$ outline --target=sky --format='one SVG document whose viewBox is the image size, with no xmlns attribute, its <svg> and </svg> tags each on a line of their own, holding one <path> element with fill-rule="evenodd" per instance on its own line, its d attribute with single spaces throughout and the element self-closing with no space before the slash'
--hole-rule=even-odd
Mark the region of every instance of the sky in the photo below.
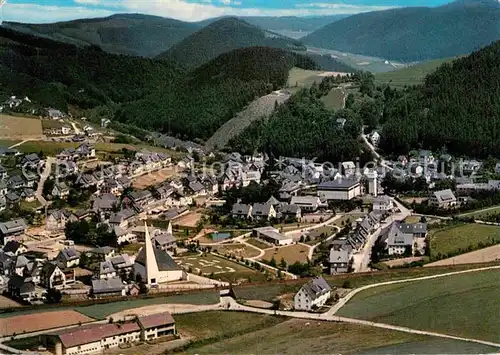
<svg viewBox="0 0 500 355">
<path fill-rule="evenodd" d="M 173 18 L 185 21 L 197 21 L 209 18 L 227 15 L 244 16 L 315 16 L 339 14 L 352 14 L 370 11 L 383 10 L 396 7 L 409 6 L 438 6 L 450 2 L 450 0 L 293 0 L 7 0 L 2 9 L 4 21 L 13 21 L 35 23 L 42 23 L 71 20 L 81 18 L 102 17 L 111 15 L 115 13 L 141 13 Z"/>
</svg>

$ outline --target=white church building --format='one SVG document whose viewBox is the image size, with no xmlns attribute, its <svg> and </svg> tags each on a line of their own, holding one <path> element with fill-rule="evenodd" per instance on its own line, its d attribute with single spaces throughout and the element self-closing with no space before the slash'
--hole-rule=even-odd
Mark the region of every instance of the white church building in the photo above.
<svg viewBox="0 0 500 355">
<path fill-rule="evenodd" d="M 160 249 L 154 247 L 146 224 L 145 246 L 140 251 L 134 263 L 134 273 L 135 275 L 139 274 L 144 282 L 149 286 L 186 279 L 186 273 L 172 258 L 168 253 Z"/>
</svg>

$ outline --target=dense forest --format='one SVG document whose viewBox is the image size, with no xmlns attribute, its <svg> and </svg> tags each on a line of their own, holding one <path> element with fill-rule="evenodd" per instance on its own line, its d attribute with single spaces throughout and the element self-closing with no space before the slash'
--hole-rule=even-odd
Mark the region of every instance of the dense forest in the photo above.
<svg viewBox="0 0 500 355">
<path fill-rule="evenodd" d="M 14 30 L 79 46 L 97 45 L 105 51 L 112 53 L 151 57 L 155 56 L 163 52 L 201 28 L 201 24 L 187 22 L 155 16 L 138 14 L 116 14 L 108 17 L 76 20 L 46 24 L 35 24 L 8 22 L 4 22 L 3 26 Z"/>
<path fill-rule="evenodd" d="M 313 86 L 309 89 L 304 89 L 295 94 L 283 105 L 279 106 L 268 120 L 264 119 L 255 122 L 238 136 L 231 140 L 229 144 L 229 148 L 245 153 L 251 153 L 256 150 L 265 151 L 275 156 L 289 156 L 311 158 L 316 158 L 320 161 L 327 161 L 336 162 L 357 157 L 362 153 L 362 147 L 358 140 L 363 123 L 358 113 L 350 109 L 333 112 L 326 109 L 321 99 L 331 88 L 333 83 L 328 83 L 331 78 L 325 78 L 321 84 Z M 340 127 L 336 122 L 337 118 L 345 118 L 347 121 L 344 127 Z"/>
<path fill-rule="evenodd" d="M 0 94 L 7 96 L 13 95 L 29 97 L 43 106 L 51 106 L 67 112 L 69 103 L 85 109 L 114 102 L 118 103 L 141 99 L 177 77 L 184 74 L 184 70 L 173 62 L 109 54 L 94 46 L 82 48 L 17 32 L 0 27 Z"/>
<path fill-rule="evenodd" d="M 458 0 L 454 2 L 438 7 L 411 7 L 364 13 L 351 16 L 326 26 L 301 39 L 306 45 L 315 47 L 326 48 L 408 62 L 412 61 L 450 57 L 467 54 L 500 39 L 500 3 L 496 0 Z"/>
<path fill-rule="evenodd" d="M 306 47 L 298 41 L 276 34 L 263 30 L 244 21 L 236 18 L 228 17 L 230 18 L 223 18 L 201 29 L 174 46 L 164 53 L 158 56 L 159 59 L 170 59 L 178 62 L 189 68 L 194 68 L 208 62 L 221 54 L 237 49 L 255 46 L 262 46 L 292 50 L 306 51 Z"/>
<path fill-rule="evenodd" d="M 382 147 L 386 152 L 406 153 L 412 148 L 424 147 L 436 150 L 444 148 L 451 153 L 467 156 L 479 157 L 500 156 L 500 41 L 499 41 L 468 56 L 457 60 L 450 64 L 444 64 L 433 73 L 427 76 L 424 85 L 407 89 L 400 97 L 387 102 L 384 110 L 385 122 L 382 135 Z"/>
<path fill-rule="evenodd" d="M 267 94 L 285 85 L 287 81 L 289 70 L 295 66 L 307 69 L 316 69 L 315 63 L 307 57 L 280 49 L 264 47 L 252 47 L 237 50 L 223 54 L 214 60 L 193 71 L 184 77 L 177 79 L 173 85 L 141 100 L 123 106 L 116 116 L 119 121 L 138 125 L 145 128 L 172 134 L 185 139 L 207 139 L 223 124 L 256 98 Z"/>
</svg>

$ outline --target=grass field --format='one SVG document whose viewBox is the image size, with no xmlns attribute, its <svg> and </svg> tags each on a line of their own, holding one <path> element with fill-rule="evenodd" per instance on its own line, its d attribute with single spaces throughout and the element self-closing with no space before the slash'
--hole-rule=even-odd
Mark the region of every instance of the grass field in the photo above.
<svg viewBox="0 0 500 355">
<path fill-rule="evenodd" d="M 322 81 L 323 77 L 318 75 L 324 72 L 322 71 L 307 70 L 293 67 L 290 71 L 288 81 L 288 86 L 292 88 L 298 86 L 299 88 L 306 87 L 310 87 L 314 82 L 319 83 Z"/>
<path fill-rule="evenodd" d="M 475 219 L 481 220 L 481 219 L 486 217 L 489 215 L 495 215 L 500 213 L 500 206 L 495 206 L 491 207 L 475 211 L 469 212 L 462 214 L 459 215 L 459 217 L 472 217 Z"/>
<path fill-rule="evenodd" d="M 334 88 L 327 95 L 320 99 L 322 100 L 326 108 L 332 110 L 338 110 L 343 109 L 344 105 L 344 92 L 342 89 L 338 88 Z"/>
<path fill-rule="evenodd" d="M 292 245 L 283 247 L 278 247 L 266 250 L 264 256 L 260 259 L 270 261 L 274 256 L 274 258 L 278 264 L 283 258 L 289 265 L 297 262 L 305 263 L 308 259 L 308 253 L 309 249 L 307 246 L 299 244 Z"/>
<path fill-rule="evenodd" d="M 500 273 L 498 269 L 457 275 L 431 280 L 416 281 L 411 283 L 391 285 L 373 288 L 359 293 L 339 311 L 339 315 L 384 323 L 391 324 L 461 336 L 493 341 L 500 341 L 500 325 L 498 295 L 498 287 L 500 280 Z"/>
<path fill-rule="evenodd" d="M 480 242 L 484 243 L 493 240 L 491 239 L 500 240 L 500 227 L 496 226 L 477 224 L 462 224 L 464 225 L 455 226 L 432 231 L 430 238 L 431 248 L 431 256 L 436 256 L 438 253 L 443 254 L 458 251 L 458 249 L 466 250 L 470 246 L 476 246 Z"/>
<path fill-rule="evenodd" d="M 42 127 L 41 120 L 37 119 L 20 117 L 16 117 L 0 114 L 0 138 L 5 139 L 27 139 L 29 138 L 34 139 L 42 137 Z"/>
<path fill-rule="evenodd" d="M 245 240 L 247 243 L 252 245 L 260 249 L 266 249 L 271 248 L 271 245 L 265 243 L 255 238 L 249 238 Z"/>
<path fill-rule="evenodd" d="M 66 124 L 63 122 L 50 119 L 45 119 L 41 121 L 42 127 L 44 129 L 57 129 L 62 127 Z M 69 124 L 68 125 L 69 127 Z"/>
<path fill-rule="evenodd" d="M 201 270 L 202 275 L 207 276 L 213 275 L 214 278 L 223 281 L 231 282 L 246 281 L 249 279 L 252 281 L 265 281 L 266 277 L 263 273 L 235 262 L 210 254 L 206 254 L 203 256 L 193 255 L 176 258 L 176 262 L 181 265 L 186 269 L 190 268 L 193 273 L 198 275 Z"/>
<path fill-rule="evenodd" d="M 218 251 L 221 254 L 230 254 L 239 257 L 250 258 L 255 257 L 259 255 L 259 251 L 256 249 L 240 243 L 234 244 L 221 244 L 213 247 L 213 249 Z"/>
<path fill-rule="evenodd" d="M 414 352 L 419 353 L 430 346 L 434 349 L 434 353 L 444 353 L 446 348 L 440 339 L 357 325 L 332 323 L 328 322 L 316 322 L 308 320 L 290 319 L 273 325 L 261 324 L 259 329 L 254 331 L 247 331 L 251 328 L 245 328 L 245 333 L 240 335 L 225 339 L 202 346 L 195 344 L 187 349 L 188 353 L 197 354 L 242 354 L 246 353 L 259 354 L 327 354 L 331 353 L 346 354 L 352 354 L 362 352 L 370 353 L 374 349 L 382 347 L 391 347 L 393 353 L 409 353 L 401 350 L 411 348 Z M 477 353 L 490 352 L 496 349 L 485 346 L 473 346 L 469 349 Z M 458 341 L 446 343 L 453 343 L 452 349 L 458 353 L 466 344 Z M 251 320 L 255 322 L 261 317 L 266 317 L 270 316 L 254 316 Z M 229 314 L 226 318 L 233 318 Z"/>
</svg>

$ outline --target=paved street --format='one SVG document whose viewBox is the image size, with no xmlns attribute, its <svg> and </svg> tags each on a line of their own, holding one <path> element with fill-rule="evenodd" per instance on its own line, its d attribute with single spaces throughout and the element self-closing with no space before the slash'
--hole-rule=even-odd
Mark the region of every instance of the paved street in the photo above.
<svg viewBox="0 0 500 355">
<path fill-rule="evenodd" d="M 44 206 L 48 204 L 46 200 L 43 196 L 43 187 L 45 182 L 50 175 L 51 174 L 52 164 L 56 164 L 56 159 L 53 157 L 47 157 L 45 161 L 45 167 L 40 177 L 40 181 L 39 181 L 36 193 L 36 197 L 39 202 Z"/>
</svg>

